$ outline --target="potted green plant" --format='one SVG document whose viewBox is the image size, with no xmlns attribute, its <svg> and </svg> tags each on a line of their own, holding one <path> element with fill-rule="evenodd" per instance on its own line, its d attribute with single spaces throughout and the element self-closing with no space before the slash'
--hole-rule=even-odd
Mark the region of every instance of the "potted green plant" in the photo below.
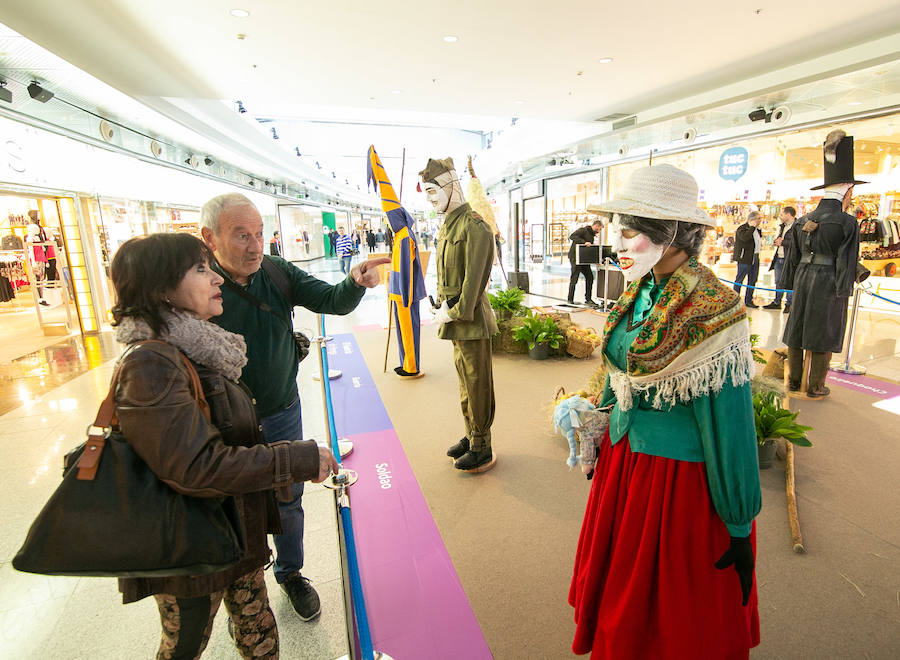
<svg viewBox="0 0 900 660">
<path fill-rule="evenodd" d="M 525 312 L 525 307 L 521 304 L 524 298 L 525 292 L 518 288 L 512 287 L 505 290 L 500 290 L 495 294 L 488 293 L 489 302 L 494 311 L 497 321 L 503 321 L 515 316 L 523 316 Z"/>
<path fill-rule="evenodd" d="M 523 320 L 523 324 L 515 329 L 513 335 L 516 340 L 528 343 L 529 355 L 532 359 L 546 359 L 549 355 L 549 348 L 558 349 L 565 340 L 564 336 L 560 331 L 556 321 L 548 317 L 530 315 Z"/>
<path fill-rule="evenodd" d="M 799 424 L 795 421 L 799 413 L 782 408 L 779 393 L 773 389 L 763 389 L 753 394 L 753 402 L 759 462 L 760 469 L 770 468 L 775 450 L 774 439 L 783 438 L 798 446 L 808 447 L 813 445 L 807 438 L 805 434 L 813 428 Z"/>
</svg>

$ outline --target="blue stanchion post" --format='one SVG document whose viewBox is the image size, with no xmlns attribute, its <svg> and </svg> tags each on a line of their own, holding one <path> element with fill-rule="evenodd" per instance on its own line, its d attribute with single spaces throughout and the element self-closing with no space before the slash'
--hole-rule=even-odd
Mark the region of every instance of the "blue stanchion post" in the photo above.
<svg viewBox="0 0 900 660">
<path fill-rule="evenodd" d="M 340 515 L 345 542 L 348 567 L 348 574 L 350 579 L 352 607 L 360 646 L 360 656 L 366 660 L 375 659 L 362 587 L 359 566 L 354 539 L 349 499 L 345 493 L 339 498 L 340 506 Z M 339 464 L 341 460 L 330 388 L 329 369 L 324 317 L 319 314 L 320 356 L 322 367 L 322 385 L 325 401 L 331 449 Z"/>
</svg>

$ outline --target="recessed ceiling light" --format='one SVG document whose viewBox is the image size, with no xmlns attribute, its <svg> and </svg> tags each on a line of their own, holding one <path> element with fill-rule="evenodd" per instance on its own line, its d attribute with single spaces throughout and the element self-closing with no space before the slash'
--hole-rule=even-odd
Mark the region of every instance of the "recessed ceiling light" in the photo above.
<svg viewBox="0 0 900 660">
<path fill-rule="evenodd" d="M 857 101 L 852 101 L 847 104 L 853 106 L 860 105 L 861 105 L 861 102 Z"/>
<path fill-rule="evenodd" d="M 523 104 L 526 102 L 523 100 L 515 100 L 514 103 L 517 104 Z"/>
<path fill-rule="evenodd" d="M 443 41 L 447 43 L 454 43 L 458 41 L 458 37 L 453 35 L 447 35 L 443 37 Z"/>
<path fill-rule="evenodd" d="M 612 63 L 614 58 L 610 57 L 602 57 L 597 60 L 598 63 L 605 64 Z"/>
<path fill-rule="evenodd" d="M 402 90 L 396 89 L 394 90 L 392 90 L 392 94 L 401 94 L 402 92 Z"/>
<path fill-rule="evenodd" d="M 232 9 L 230 12 L 231 16 L 238 17 L 244 18 L 249 16 L 249 11 L 242 9 Z"/>
</svg>

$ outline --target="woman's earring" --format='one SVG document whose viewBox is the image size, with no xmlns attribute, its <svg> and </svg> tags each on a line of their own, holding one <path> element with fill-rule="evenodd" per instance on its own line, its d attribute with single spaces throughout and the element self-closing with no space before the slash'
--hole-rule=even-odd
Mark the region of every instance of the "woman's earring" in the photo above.
<svg viewBox="0 0 900 660">
<path fill-rule="evenodd" d="M 166 303 L 171 305 L 171 302 L 168 297 L 165 297 L 164 299 Z"/>
</svg>

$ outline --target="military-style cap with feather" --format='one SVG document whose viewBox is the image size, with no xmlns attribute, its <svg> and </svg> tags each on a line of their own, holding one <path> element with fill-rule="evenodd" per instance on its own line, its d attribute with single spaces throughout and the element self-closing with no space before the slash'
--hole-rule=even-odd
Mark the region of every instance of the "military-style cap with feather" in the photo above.
<svg viewBox="0 0 900 660">
<path fill-rule="evenodd" d="M 853 136 L 847 136 L 842 129 L 835 129 L 828 134 L 823 145 L 824 167 L 824 184 L 811 188 L 811 190 L 819 190 L 837 184 L 863 184 L 868 182 L 856 180 L 854 176 L 854 157 Z"/>
</svg>

